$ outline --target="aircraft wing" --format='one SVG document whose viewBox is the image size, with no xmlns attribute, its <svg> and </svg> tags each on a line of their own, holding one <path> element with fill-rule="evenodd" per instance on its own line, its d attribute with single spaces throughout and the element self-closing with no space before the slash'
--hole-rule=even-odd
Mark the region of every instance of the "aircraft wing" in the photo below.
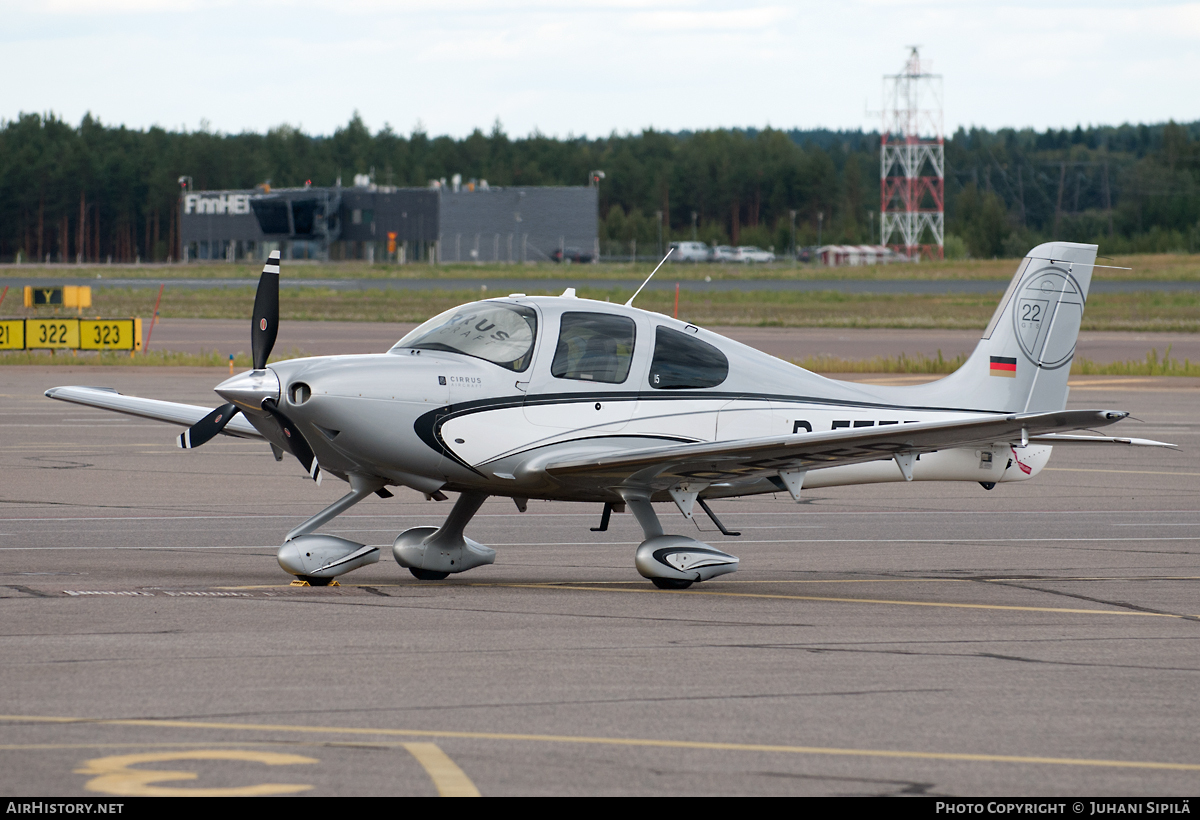
<svg viewBox="0 0 1200 820">
<path fill-rule="evenodd" d="M 551 477 L 569 483 L 633 484 L 662 490 L 689 480 L 712 482 L 771 476 L 782 471 L 803 471 L 893 458 L 902 459 L 936 450 L 1008 443 L 1020 444 L 1039 439 L 1038 444 L 1062 441 L 1046 434 L 1109 425 L 1129 416 L 1125 411 L 1075 410 L 1045 413 L 984 415 L 964 420 L 912 423 L 899 425 L 661 447 L 594 456 L 547 464 L 542 468 Z"/>
<path fill-rule="evenodd" d="M 44 393 L 47 397 L 154 420 L 190 427 L 211 412 L 210 408 L 123 395 L 111 388 L 78 386 L 53 387 Z M 244 438 L 264 439 L 262 435 L 240 414 L 229 421 L 221 433 Z"/>
</svg>

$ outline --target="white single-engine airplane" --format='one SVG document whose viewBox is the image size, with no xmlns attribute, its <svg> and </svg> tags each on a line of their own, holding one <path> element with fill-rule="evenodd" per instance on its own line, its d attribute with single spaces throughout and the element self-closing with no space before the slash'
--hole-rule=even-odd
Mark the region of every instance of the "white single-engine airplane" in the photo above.
<svg viewBox="0 0 1200 820">
<path fill-rule="evenodd" d="M 646 535 L 635 554 L 635 568 L 659 588 L 678 589 L 736 570 L 740 559 L 686 536 L 665 534 L 652 502 L 673 502 L 689 520 L 697 503 L 726 536 L 730 535 L 705 500 L 785 491 L 798 501 L 802 488 L 896 481 L 960 481 L 994 485 L 1031 479 L 1048 463 L 1052 443 L 1173 446 L 1139 439 L 1063 434 L 1113 424 L 1129 414 L 1114 410 L 1065 410 L 1068 374 L 1098 248 L 1059 242 L 1039 245 L 1023 260 L 972 356 L 955 374 L 921 386 L 875 386 L 828 379 L 688 323 L 631 307 L 580 299 L 569 289 L 560 297 L 507 296 L 459 306 L 425 322 L 383 354 L 305 358 L 266 364 L 278 330 L 279 253 L 272 253 L 262 272 L 252 316 L 253 370 L 227 379 L 215 391 L 228 402 L 216 410 L 127 396 L 97 387 L 56 387 L 46 396 L 190 427 L 178 439 L 183 449 L 199 446 L 219 433 L 269 441 L 277 459 L 288 450 L 318 482 L 324 473 L 348 482 L 351 492 L 287 534 L 277 558 L 284 570 L 316 586 L 380 558 L 380 548 L 313 531 L 372 493 L 389 498 L 388 486 L 407 486 L 440 501 L 447 490 L 460 494 L 444 524 L 407 529 L 394 540 L 393 557 L 419 579 L 438 580 L 494 561 L 495 551 L 463 536 L 465 527 L 488 496 L 509 496 L 523 512 L 528 498 L 603 503 L 600 531 L 607 528 L 611 511 L 631 510 Z"/>
</svg>

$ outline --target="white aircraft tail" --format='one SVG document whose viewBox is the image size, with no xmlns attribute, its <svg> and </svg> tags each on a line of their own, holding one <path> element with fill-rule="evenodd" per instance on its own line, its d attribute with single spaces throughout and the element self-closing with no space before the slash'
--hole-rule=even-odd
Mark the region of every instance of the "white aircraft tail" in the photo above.
<svg viewBox="0 0 1200 820">
<path fill-rule="evenodd" d="M 1067 382 L 1097 252 L 1096 245 L 1055 242 L 1036 246 L 1023 260 L 973 354 L 959 370 L 938 382 L 917 389 L 928 390 L 929 405 L 1007 412 L 1050 412 L 1065 409 L 1068 389 Z"/>
</svg>

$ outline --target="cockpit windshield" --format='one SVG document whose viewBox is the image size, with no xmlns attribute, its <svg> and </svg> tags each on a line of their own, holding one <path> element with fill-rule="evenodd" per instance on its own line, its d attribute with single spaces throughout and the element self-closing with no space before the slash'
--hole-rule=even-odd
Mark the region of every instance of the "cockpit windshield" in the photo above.
<svg viewBox="0 0 1200 820">
<path fill-rule="evenodd" d="M 478 302 L 447 311 L 422 324 L 399 341 L 392 349 L 418 349 L 455 352 L 482 359 L 517 372 L 528 369 L 537 329 L 537 316 L 532 308 L 500 302 Z"/>
</svg>

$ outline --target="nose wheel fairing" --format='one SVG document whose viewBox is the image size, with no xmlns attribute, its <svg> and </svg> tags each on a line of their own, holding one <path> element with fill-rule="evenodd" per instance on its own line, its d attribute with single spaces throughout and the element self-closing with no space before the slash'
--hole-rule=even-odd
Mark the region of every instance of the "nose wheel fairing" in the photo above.
<svg viewBox="0 0 1200 820">
<path fill-rule="evenodd" d="M 320 579 L 333 578 L 365 565 L 376 563 L 380 555 L 379 547 L 364 545 L 339 537 L 323 534 L 309 534 L 299 536 L 285 543 L 280 549 L 277 556 L 280 566 L 286 571 L 303 579 L 315 578 Z"/>
</svg>

